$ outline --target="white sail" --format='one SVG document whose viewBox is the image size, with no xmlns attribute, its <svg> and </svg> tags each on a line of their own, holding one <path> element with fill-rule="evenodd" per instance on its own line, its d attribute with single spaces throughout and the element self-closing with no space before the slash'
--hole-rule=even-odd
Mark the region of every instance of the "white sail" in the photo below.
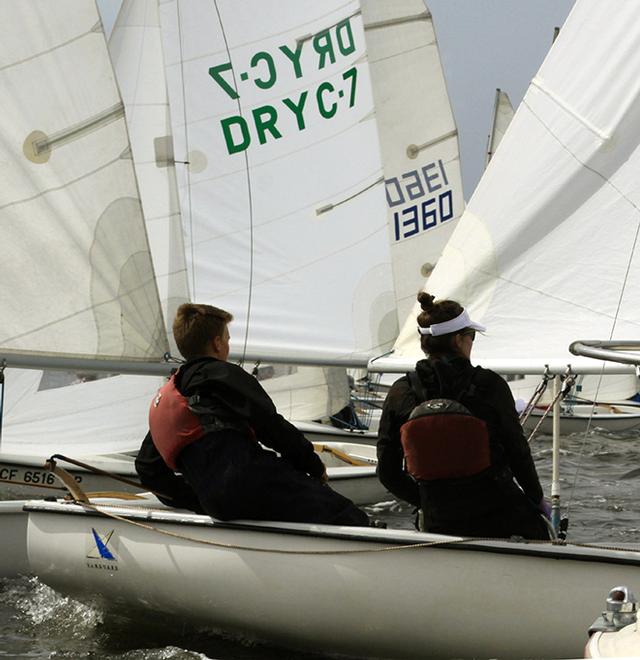
<svg viewBox="0 0 640 660">
<path fill-rule="evenodd" d="M 211 2 L 172 0 L 160 5 L 176 161 L 188 161 L 179 178 L 192 298 L 224 307 L 234 314 L 232 345 L 263 357 L 316 358 L 323 362 L 370 354 L 390 346 L 397 332 L 381 165 L 359 2 L 302 3 L 290 1 L 277 4 L 258 2 Z"/>
<path fill-rule="evenodd" d="M 375 112 L 382 153 L 398 319 L 401 325 L 415 303 L 416 295 L 435 265 L 464 207 L 457 131 L 448 95 L 431 14 L 422 0 L 395 0 L 391 2 L 362 0 L 362 9 L 375 105 Z"/>
<path fill-rule="evenodd" d="M 142 204 L 172 352 L 177 355 L 177 349 L 173 344 L 171 325 L 177 305 L 189 299 L 185 256 L 171 132 L 170 111 L 167 95 L 158 6 L 157 0 L 124 0 L 108 45 L 124 103 Z M 337 411 L 347 404 L 349 392 L 345 370 L 289 366 L 273 366 L 260 369 L 261 383 L 273 398 L 279 411 L 290 419 L 318 419 Z M 212 218 L 217 216 L 216 209 L 211 209 Z"/>
<path fill-rule="evenodd" d="M 571 341 L 582 338 L 612 339 L 637 339 L 640 329 L 640 272 L 636 247 L 640 222 L 637 172 L 640 167 L 640 84 L 637 73 L 640 62 L 640 35 L 628 27 L 640 22 L 640 5 L 624 2 L 615 11 L 593 0 L 577 3 L 515 115 L 509 129 L 450 240 L 427 288 L 438 297 L 456 299 L 469 308 L 472 316 L 489 327 L 486 336 L 477 338 L 473 356 L 479 363 L 503 371 L 505 366 L 541 368 L 546 364 L 601 367 L 601 362 L 572 356 L 567 349 Z M 396 345 L 395 366 L 421 358 L 414 314 L 410 315 Z"/>
<path fill-rule="evenodd" d="M 485 163 L 485 169 L 493 156 L 513 117 L 514 113 L 513 107 L 507 93 L 498 88 L 496 91 L 491 128 L 488 139 Z"/>
<path fill-rule="evenodd" d="M 186 264 L 174 160 L 172 150 L 171 126 L 162 52 L 158 0 L 125 0 L 122 4 L 109 41 L 109 52 L 124 105 L 142 206 L 147 229 L 159 292 L 172 353 L 176 354 L 171 328 L 177 307 L 189 299 Z"/>
<path fill-rule="evenodd" d="M 54 3 L 38 0 L 32 2 L 0 3 L 0 87 L 3 91 L 0 172 L 0 223 L 5 254 L 0 264 L 0 280 L 3 284 L 1 349 L 4 354 L 35 354 L 107 359 L 158 360 L 168 348 L 129 148 L 122 103 L 114 79 L 100 20 L 94 3 L 64 0 Z"/>
</svg>

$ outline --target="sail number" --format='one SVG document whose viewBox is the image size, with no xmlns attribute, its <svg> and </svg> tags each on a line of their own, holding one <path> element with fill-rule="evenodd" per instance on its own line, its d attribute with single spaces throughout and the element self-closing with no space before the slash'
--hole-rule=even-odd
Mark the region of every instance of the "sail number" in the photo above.
<svg viewBox="0 0 640 660">
<path fill-rule="evenodd" d="M 422 167 L 405 173 L 398 177 L 392 177 L 385 180 L 386 195 L 388 206 L 393 210 L 393 224 L 395 241 L 412 237 L 424 231 L 430 230 L 454 217 L 453 191 L 449 187 L 449 182 L 443 162 L 439 159 Z"/>
<path fill-rule="evenodd" d="M 325 80 L 312 89 L 303 90 L 290 97 L 252 108 L 250 114 L 234 114 L 221 119 L 220 123 L 228 154 L 244 152 L 255 139 L 261 146 L 268 141 L 282 138 L 283 123 L 295 124 L 298 131 L 305 130 L 309 113 L 316 113 L 324 119 L 331 119 L 345 104 L 349 109 L 355 105 L 356 99 L 357 67 L 353 66 L 341 73 L 341 77 L 334 83 Z M 287 45 L 280 45 L 274 55 L 264 50 L 257 52 L 250 59 L 247 67 L 239 67 L 239 74 L 230 61 L 208 68 L 209 76 L 230 99 L 240 100 L 239 86 L 244 83 L 251 83 L 260 90 L 271 90 L 278 81 L 278 71 L 284 67 L 298 79 L 303 77 L 304 69 L 312 68 L 318 71 L 357 51 L 350 19 L 350 17 L 306 39 L 297 40 L 295 50 Z M 309 51 L 310 57 L 303 58 L 303 52 Z"/>
</svg>

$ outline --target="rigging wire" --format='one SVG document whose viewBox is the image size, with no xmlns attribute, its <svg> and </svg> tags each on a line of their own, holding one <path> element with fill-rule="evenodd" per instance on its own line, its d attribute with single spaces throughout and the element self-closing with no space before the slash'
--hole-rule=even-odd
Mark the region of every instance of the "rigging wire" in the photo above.
<svg viewBox="0 0 640 660">
<path fill-rule="evenodd" d="M 603 362 L 596 386 L 596 390 L 593 398 L 590 415 L 584 433 L 579 454 L 580 459 L 575 472 L 569 499 L 567 503 L 567 515 L 569 515 L 570 508 L 573 501 L 575 488 L 577 484 L 578 474 L 580 470 L 588 435 L 591 428 L 593 417 L 597 403 L 600 389 L 604 375 L 605 364 Z M 640 221 L 637 221 L 635 234 L 630 251 L 624 278 L 622 283 L 609 337 L 609 341 L 613 340 L 613 337 L 620 312 L 626 286 L 628 280 L 635 251 L 640 235 Z M 640 209 L 636 205 L 632 203 L 635 209 L 640 213 Z"/>
<path fill-rule="evenodd" d="M 193 292 L 195 295 L 196 287 L 193 228 L 193 220 L 192 201 L 189 153 L 189 139 L 187 119 L 186 88 L 185 88 L 183 42 L 183 35 L 181 13 L 180 8 L 182 3 L 176 2 L 177 10 L 178 36 L 180 54 L 180 71 L 182 91 L 182 98 L 184 129 L 185 151 L 185 161 L 175 161 L 186 165 L 186 178 L 187 190 L 188 212 L 189 234 L 191 258 L 191 277 L 193 285 Z"/>
<path fill-rule="evenodd" d="M 244 149 L 243 155 L 245 162 L 245 167 L 247 187 L 247 196 L 249 216 L 249 278 L 247 300 L 247 306 L 245 330 L 243 342 L 242 354 L 239 361 L 240 366 L 244 365 L 248 342 L 249 328 L 252 306 L 252 301 L 254 270 L 254 217 L 252 191 L 248 154 L 248 150 Z M 226 51 L 229 59 L 229 63 L 231 63 L 231 54 L 223 22 L 221 16 L 218 4 L 218 0 L 214 0 L 214 5 L 219 22 Z M 231 72 L 235 90 L 239 89 L 236 78 L 234 69 L 232 65 Z M 238 108 L 239 115 L 242 116 L 242 108 L 239 95 L 236 100 Z"/>
</svg>

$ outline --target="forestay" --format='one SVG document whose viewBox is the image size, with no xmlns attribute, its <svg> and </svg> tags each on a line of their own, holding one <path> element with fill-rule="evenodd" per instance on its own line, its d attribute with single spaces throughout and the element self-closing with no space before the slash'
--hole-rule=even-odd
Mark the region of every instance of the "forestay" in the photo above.
<svg viewBox="0 0 640 660">
<path fill-rule="evenodd" d="M 416 295 L 433 269 L 464 207 L 457 131 L 445 83 L 432 17 L 422 0 L 395 0 L 391 2 L 362 0 L 362 9 L 375 105 L 376 120 L 382 151 L 397 313 L 399 324 L 403 323 L 412 308 Z"/>
<path fill-rule="evenodd" d="M 640 219 L 637 174 L 640 164 L 640 82 L 637 75 L 640 59 L 640 7 L 635 3 L 620 4 L 613 13 L 603 3 L 587 0 L 577 4 L 530 87 L 429 282 L 428 289 L 438 297 L 454 298 L 469 307 L 472 317 L 489 327 L 487 334 L 476 341 L 474 360 L 498 370 L 541 371 L 547 363 L 600 370 L 599 361 L 573 357 L 567 349 L 576 338 L 637 338 L 640 331 L 640 272 L 636 247 Z M 396 344 L 396 367 L 404 368 L 421 356 L 413 310 Z M 394 368 L 380 360 L 380 369 Z"/>
<path fill-rule="evenodd" d="M 232 345 L 249 355 L 327 362 L 359 358 L 389 347 L 397 332 L 382 171 L 359 2 L 300 3 L 291 0 L 279 3 L 277 12 L 265 2 L 212 2 L 172 0 L 161 5 L 164 49 L 176 160 L 188 164 L 178 172 L 190 284 L 193 299 L 218 305 L 234 313 Z"/>
<path fill-rule="evenodd" d="M 96 5 L 60 0 L 52 12 L 48 2 L 6 3 L 0 4 L 0 86 L 4 91 L 0 139 L 2 143 L 0 209 L 4 254 L 0 264 L 2 333 L 0 344 L 3 353 L 158 361 L 168 348 L 128 143 L 122 103 L 116 87 Z"/>
</svg>

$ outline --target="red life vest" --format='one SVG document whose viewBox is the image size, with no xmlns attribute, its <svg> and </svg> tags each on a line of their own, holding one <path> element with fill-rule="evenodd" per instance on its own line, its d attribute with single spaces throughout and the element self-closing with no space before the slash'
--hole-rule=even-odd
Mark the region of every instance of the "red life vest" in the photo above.
<svg viewBox="0 0 640 660">
<path fill-rule="evenodd" d="M 167 465 L 173 470 L 177 469 L 176 460 L 179 454 L 184 448 L 202 437 L 206 432 L 199 417 L 190 410 L 188 400 L 175 386 L 175 373 L 164 386 L 160 388 L 156 396 L 151 403 L 149 413 L 149 426 L 153 443 Z"/>
<path fill-rule="evenodd" d="M 474 415 L 459 402 L 448 399 L 431 399 L 415 407 L 409 419 L 401 428 L 401 441 L 404 452 L 406 469 L 416 480 L 425 481 L 470 477 L 477 474 L 490 467 L 491 463 L 490 459 L 489 436 L 486 423 Z"/>
</svg>

